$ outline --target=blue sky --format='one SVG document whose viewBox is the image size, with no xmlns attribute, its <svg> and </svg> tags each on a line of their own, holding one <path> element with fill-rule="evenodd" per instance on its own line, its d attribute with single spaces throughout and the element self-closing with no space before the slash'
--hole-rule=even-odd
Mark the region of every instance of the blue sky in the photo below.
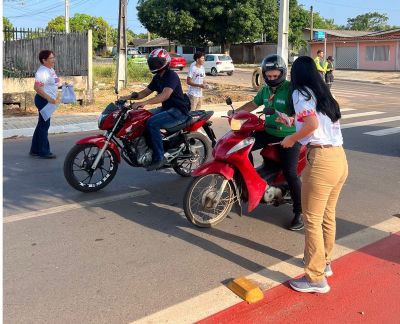
<svg viewBox="0 0 400 324">
<path fill-rule="evenodd" d="M 382 13 L 386 13 L 389 17 L 389 25 L 400 25 L 400 0 L 388 0 L 384 1 L 368 0 L 298 0 L 299 3 L 304 5 L 308 10 L 312 4 L 315 12 L 319 12 L 324 18 L 333 18 L 336 24 L 346 24 L 347 18 L 354 17 L 360 14 L 375 11 Z M 45 27 L 50 19 L 60 15 L 64 15 L 64 0 L 3 0 L 3 15 L 9 18 L 15 27 L 24 27 L 28 28 Z M 116 27 L 118 20 L 118 0 L 70 0 L 70 17 L 77 13 L 86 13 L 93 16 L 101 16 L 112 26 Z M 137 0 L 128 0 L 128 27 L 137 33 L 145 32 L 137 18 L 136 8 Z"/>
</svg>

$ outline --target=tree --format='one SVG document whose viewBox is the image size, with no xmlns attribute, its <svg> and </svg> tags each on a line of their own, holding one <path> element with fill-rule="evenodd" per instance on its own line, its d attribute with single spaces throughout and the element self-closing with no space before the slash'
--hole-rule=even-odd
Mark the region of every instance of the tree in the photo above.
<svg viewBox="0 0 400 324">
<path fill-rule="evenodd" d="M 70 30 L 73 32 L 82 32 L 86 31 L 90 29 L 93 31 L 93 47 L 94 49 L 101 45 L 106 45 L 112 43 L 112 27 L 101 17 L 96 17 L 85 14 L 76 13 L 73 17 L 70 18 Z M 46 29 L 52 31 L 65 31 L 65 20 L 64 16 L 58 16 L 48 22 Z"/>
<path fill-rule="evenodd" d="M 138 10 L 138 17 L 141 22 L 146 28 L 146 29 L 152 33 L 156 33 L 163 37 L 167 38 L 169 41 L 186 39 L 185 34 L 190 33 L 193 28 L 195 21 L 186 10 L 180 9 L 176 4 L 180 1 L 166 0 L 167 1 L 159 0 L 139 0 L 137 8 Z"/>
<path fill-rule="evenodd" d="M 8 18 L 4 17 L 3 18 L 3 30 L 12 30 L 14 27 L 10 20 Z M 11 35 L 8 33 L 4 33 L 4 38 L 6 41 L 11 39 Z"/>
<path fill-rule="evenodd" d="M 193 0 L 139 0 L 137 8 L 139 20 L 150 32 L 155 33 L 170 40 L 177 40 L 182 43 L 189 43 L 194 45 L 203 46 L 210 41 L 216 44 L 221 44 L 226 52 L 229 52 L 230 44 L 235 42 L 252 41 L 260 37 L 262 29 L 262 24 L 258 15 L 257 0 L 205 0 L 201 1 Z"/>
<path fill-rule="evenodd" d="M 347 28 L 352 30 L 373 31 L 378 31 L 392 28 L 388 24 L 387 26 L 388 16 L 385 14 L 381 14 L 377 12 L 368 13 L 359 15 L 354 18 L 347 18 Z"/>
</svg>

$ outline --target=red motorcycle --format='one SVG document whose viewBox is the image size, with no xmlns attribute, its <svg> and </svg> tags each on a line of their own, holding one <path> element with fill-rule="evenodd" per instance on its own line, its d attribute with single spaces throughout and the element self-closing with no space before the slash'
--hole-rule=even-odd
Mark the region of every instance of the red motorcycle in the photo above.
<svg viewBox="0 0 400 324">
<path fill-rule="evenodd" d="M 263 113 L 258 116 L 248 112 L 240 111 L 228 117 L 231 130 L 218 140 L 212 154 L 215 159 L 202 165 L 191 174 L 195 177 L 186 191 L 184 199 L 184 211 L 188 220 L 195 225 L 201 227 L 210 227 L 219 223 L 227 216 L 236 202 L 241 215 L 241 202 L 248 202 L 248 212 L 252 211 L 260 202 L 276 206 L 292 202 L 289 189 L 279 164 L 279 156 L 275 145 L 269 145 L 260 151 L 264 161 L 262 165 L 256 169 L 248 157 L 255 140 L 251 135 L 255 131 L 264 131 L 264 121 L 261 117 Z M 306 165 L 304 145 L 301 149 L 297 169 L 299 176 Z M 275 113 L 274 108 L 269 108 L 265 111 L 265 115 L 271 115 Z M 227 104 L 232 106 L 232 101 L 228 97 Z M 271 128 L 279 128 L 271 124 Z"/>
<path fill-rule="evenodd" d="M 64 163 L 64 175 L 68 183 L 74 188 L 83 192 L 93 192 L 101 189 L 110 183 L 116 174 L 121 157 L 132 167 L 146 167 L 152 163 L 152 149 L 148 147 L 144 134 L 147 120 L 154 114 L 147 110 L 130 110 L 130 104 L 121 100 L 108 105 L 100 115 L 98 121 L 98 129 L 105 130 L 104 134 L 87 137 L 79 140 L 66 156 Z M 162 130 L 163 141 L 166 163 L 163 168 L 173 168 L 175 172 L 184 177 L 190 176 L 192 171 L 207 160 L 211 152 L 211 144 L 215 144 L 215 136 L 209 120 L 213 114 L 213 111 L 192 111 L 185 122 L 173 128 Z M 201 126 L 209 138 L 198 131 Z"/>
</svg>

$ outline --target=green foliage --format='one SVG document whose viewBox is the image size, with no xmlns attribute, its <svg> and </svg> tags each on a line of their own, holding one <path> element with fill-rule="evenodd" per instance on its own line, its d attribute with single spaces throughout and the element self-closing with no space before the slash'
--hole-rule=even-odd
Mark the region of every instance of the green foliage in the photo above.
<svg viewBox="0 0 400 324">
<path fill-rule="evenodd" d="M 12 30 L 14 27 L 10 20 L 7 18 L 3 16 L 3 30 Z M 4 33 L 4 40 L 8 41 L 9 40 L 11 39 L 11 35 L 8 33 Z"/>
<path fill-rule="evenodd" d="M 128 72 L 128 80 L 132 82 L 146 82 L 151 81 L 152 75 L 148 68 L 147 64 L 136 64 L 129 59 L 127 68 Z M 115 78 L 116 74 L 116 64 L 93 64 L 93 76 L 96 81 L 100 80 L 104 81 L 113 82 Z"/>
<path fill-rule="evenodd" d="M 90 29 L 93 31 L 93 47 L 94 49 L 101 45 L 107 45 L 112 43 L 112 27 L 101 17 L 96 17 L 85 14 L 76 13 L 69 21 L 70 23 L 70 30 L 73 32 L 84 32 Z M 48 22 L 46 29 L 52 31 L 65 31 L 65 20 L 64 16 L 58 16 Z"/>
<path fill-rule="evenodd" d="M 347 28 L 352 30 L 371 31 L 377 31 L 389 29 L 392 27 L 387 25 L 388 17 L 386 14 L 381 14 L 377 12 L 372 12 L 368 13 L 359 15 L 354 18 L 347 18 Z"/>
</svg>

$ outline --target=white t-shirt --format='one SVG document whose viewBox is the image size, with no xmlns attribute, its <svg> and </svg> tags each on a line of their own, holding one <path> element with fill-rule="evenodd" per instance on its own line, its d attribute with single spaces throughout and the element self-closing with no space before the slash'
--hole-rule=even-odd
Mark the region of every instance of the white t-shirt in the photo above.
<svg viewBox="0 0 400 324">
<path fill-rule="evenodd" d="M 203 83 L 205 76 L 205 70 L 203 66 L 200 67 L 200 68 L 196 66 L 196 62 L 193 62 L 190 66 L 189 70 L 188 75 L 191 79 L 193 83 L 198 84 L 203 84 Z M 202 88 L 198 87 L 189 86 L 188 89 L 188 94 L 197 97 L 202 97 Z"/>
<path fill-rule="evenodd" d="M 321 113 L 316 111 L 316 101 L 313 93 L 309 88 L 309 92 L 313 95 L 311 99 L 307 101 L 307 97 L 297 90 L 294 91 L 292 97 L 296 115 L 295 120 L 296 131 L 300 130 L 303 126 L 303 117 L 312 116 L 317 116 L 319 125 L 318 128 L 309 136 L 301 139 L 299 142 L 304 145 L 308 144 L 340 146 L 343 144 L 343 140 L 339 120 L 333 123 L 329 117 Z"/>
<path fill-rule="evenodd" d="M 43 65 L 41 65 L 37 71 L 35 75 L 35 84 L 40 85 L 38 86 L 43 87 L 44 92 L 51 97 L 51 98 L 56 99 L 57 95 L 57 91 L 58 87 L 59 79 L 55 72 L 53 68 L 48 68 Z"/>
</svg>

